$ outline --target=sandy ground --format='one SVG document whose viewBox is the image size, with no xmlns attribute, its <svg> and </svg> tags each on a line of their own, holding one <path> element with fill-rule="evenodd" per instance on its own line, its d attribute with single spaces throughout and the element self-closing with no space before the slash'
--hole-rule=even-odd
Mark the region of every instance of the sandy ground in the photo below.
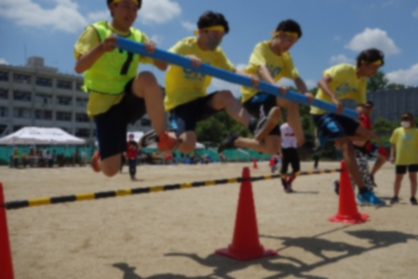
<svg viewBox="0 0 418 279">
<path fill-rule="evenodd" d="M 234 226 L 239 187 L 238 183 L 176 191 L 21 209 L 7 212 L 15 274 L 17 279 L 94 279 L 129 279 L 244 278 L 418 278 L 418 208 L 408 204 L 410 185 L 405 179 L 401 195 L 401 203 L 394 206 L 380 207 L 359 207 L 360 211 L 371 216 L 368 222 L 358 225 L 349 225 L 328 222 L 327 218 L 336 213 L 338 200 L 332 189 L 331 183 L 339 174 L 326 174 L 300 177 L 294 182 L 295 194 L 285 194 L 276 179 L 253 183 L 260 240 L 265 247 L 278 250 L 279 256 L 242 263 L 213 254 L 214 250 L 225 247 L 231 243 Z M 138 168 L 138 182 L 130 182 L 126 167 L 124 173 L 112 179 L 93 173 L 89 168 L 37 169 L 14 170 L 4 167 L 0 168 L 0 179 L 3 183 L 7 201 L 41 197 L 161 185 L 169 183 L 198 181 L 239 176 L 245 164 L 215 164 L 200 166 L 142 166 Z M 392 195 L 393 167 L 388 164 L 381 171 L 376 179 L 379 186 L 376 190 L 379 196 L 389 199 Z M 260 162 L 258 170 L 251 169 L 252 175 L 269 174 L 268 162 Z M 338 163 L 321 163 L 321 168 L 338 168 Z M 303 165 L 302 170 L 310 170 L 312 163 Z"/>
</svg>

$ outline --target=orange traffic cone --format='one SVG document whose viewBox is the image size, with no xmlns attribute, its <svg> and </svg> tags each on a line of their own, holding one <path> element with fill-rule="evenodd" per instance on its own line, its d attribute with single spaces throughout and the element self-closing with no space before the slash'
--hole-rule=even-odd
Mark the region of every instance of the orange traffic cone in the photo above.
<svg viewBox="0 0 418 279">
<path fill-rule="evenodd" d="M 236 217 L 235 228 L 232 244 L 231 244 L 226 248 L 217 250 L 216 253 L 225 256 L 232 258 L 239 261 L 247 261 L 260 258 L 267 256 L 274 256 L 278 254 L 275 250 L 266 249 L 260 244 L 259 239 L 256 215 L 251 183 L 249 169 L 244 167 L 243 172 L 243 179 L 241 186 Z"/>
<path fill-rule="evenodd" d="M 367 214 L 362 214 L 358 212 L 357 207 L 355 200 L 353 188 L 351 184 L 347 168 L 344 161 L 341 161 L 340 183 L 339 194 L 339 204 L 338 213 L 334 216 L 328 219 L 332 222 L 341 222 L 353 224 L 357 224 L 366 222 L 369 217 Z"/>
<path fill-rule="evenodd" d="M 256 169 L 258 168 L 257 164 L 257 160 L 255 157 L 253 160 L 253 168 Z"/>
<path fill-rule="evenodd" d="M 6 209 L 4 203 L 3 185 L 0 182 L 0 273 L 2 279 L 13 279 L 14 277 L 13 270 L 11 253 L 10 246 L 7 221 L 6 214 Z"/>
</svg>

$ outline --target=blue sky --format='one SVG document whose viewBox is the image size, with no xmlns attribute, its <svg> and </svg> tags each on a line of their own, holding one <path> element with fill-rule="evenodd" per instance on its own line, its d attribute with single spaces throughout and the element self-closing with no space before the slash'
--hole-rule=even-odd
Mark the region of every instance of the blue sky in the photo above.
<svg viewBox="0 0 418 279">
<path fill-rule="evenodd" d="M 224 39 L 222 46 L 226 54 L 235 65 L 240 68 L 246 64 L 254 47 L 258 42 L 268 39 L 270 34 L 281 20 L 292 18 L 300 23 L 304 34 L 300 41 L 290 51 L 302 78 L 306 80 L 309 87 L 313 87 L 324 69 L 342 62 L 352 62 L 360 50 L 370 47 L 382 48 L 386 55 L 386 63 L 383 69 L 390 81 L 414 86 L 418 85 L 418 1 L 414 0 L 255 0 L 215 0 L 207 1 L 185 0 L 144 0 L 143 8 L 139 13 L 135 26 L 157 42 L 158 48 L 167 49 L 184 37 L 192 36 L 198 18 L 206 9 L 224 13 L 232 29 Z M 0 33 L 2 37 L 0 47 L 0 63 L 15 65 L 25 65 L 25 44 L 28 56 L 41 56 L 45 58 L 46 65 L 59 68 L 62 73 L 74 73 L 73 46 L 84 26 L 100 19 L 109 19 L 109 14 L 104 0 L 0 0 Z M 230 89 L 238 93 L 238 87 L 215 79 L 210 89 Z M 164 74 L 152 68 L 162 84 L 164 80 Z M 151 67 L 140 67 L 147 70 Z M 292 84 L 285 80 L 284 84 Z"/>
</svg>

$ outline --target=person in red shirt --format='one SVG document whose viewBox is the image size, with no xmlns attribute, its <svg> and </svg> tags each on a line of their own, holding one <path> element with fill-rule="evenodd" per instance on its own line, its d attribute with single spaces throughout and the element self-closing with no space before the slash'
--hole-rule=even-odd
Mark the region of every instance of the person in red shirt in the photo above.
<svg viewBox="0 0 418 279">
<path fill-rule="evenodd" d="M 127 161 L 128 159 L 129 171 L 132 182 L 136 180 L 136 174 L 137 160 L 138 144 L 134 139 L 134 135 L 130 133 L 129 137 L 129 141 L 127 142 L 126 157 Z"/>
<path fill-rule="evenodd" d="M 370 173 L 371 178 L 374 186 L 376 186 L 374 179 L 374 177 L 377 172 L 384 164 L 388 159 L 388 153 L 383 147 L 379 147 L 375 144 L 373 144 L 369 141 L 362 146 L 365 153 L 370 156 L 377 152 L 376 156 L 377 158 L 375 163 Z M 372 124 L 370 116 L 374 106 L 373 102 L 368 101 L 362 110 L 362 113 L 360 113 L 360 117 L 361 125 L 367 129 L 372 131 Z"/>
</svg>

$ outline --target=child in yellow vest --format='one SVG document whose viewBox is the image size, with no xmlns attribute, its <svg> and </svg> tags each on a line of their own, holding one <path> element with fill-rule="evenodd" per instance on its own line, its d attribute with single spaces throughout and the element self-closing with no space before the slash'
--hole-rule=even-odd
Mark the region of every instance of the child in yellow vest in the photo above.
<svg viewBox="0 0 418 279">
<path fill-rule="evenodd" d="M 323 77 L 318 83 L 319 89 L 316 98 L 322 101 L 335 104 L 337 108 L 336 112 L 327 112 L 321 109 L 315 107 L 311 107 L 312 118 L 318 130 L 318 136 L 329 141 L 335 142 L 337 148 L 342 151 L 345 163 L 348 171 L 359 189 L 357 200 L 358 203 L 378 205 L 383 205 L 386 203 L 375 196 L 372 190 L 367 188 L 362 178 L 354 153 L 353 141 L 361 142 L 365 142 L 372 138 L 379 140 L 373 132 L 361 126 L 359 122 L 351 118 L 341 115 L 343 107 L 340 101 L 343 99 L 353 99 L 360 105 L 366 105 L 366 94 L 367 78 L 371 77 L 376 74 L 380 67 L 384 65 L 384 54 L 380 51 L 376 49 L 368 49 L 361 52 L 357 58 L 356 65 L 344 64 L 337 65 L 330 68 L 323 72 Z"/>
<path fill-rule="evenodd" d="M 245 68 L 244 72 L 251 75 L 258 75 L 260 79 L 277 87 L 277 91 L 284 95 L 288 89 L 277 82 L 283 78 L 288 78 L 293 80 L 298 90 L 304 94 L 311 103 L 314 99 L 313 95 L 309 93 L 305 84 L 294 65 L 291 54 L 288 52 L 292 47 L 302 36 L 302 32 L 298 23 L 292 20 L 286 20 L 279 23 L 274 32 L 272 39 L 261 42 L 256 45 L 249 59 L 249 65 Z M 263 145 L 259 148 L 258 143 L 253 140 L 240 138 L 233 134 L 229 135 L 229 138 L 224 141 L 228 148 L 233 146 L 247 148 L 255 149 L 260 152 L 275 154 L 280 150 L 280 107 L 286 108 L 288 122 L 295 134 L 299 146 L 303 145 L 305 141 L 303 132 L 298 104 L 275 96 L 257 89 L 243 86 L 241 88 L 243 105 L 253 116 L 268 123 L 267 133 Z"/>
<path fill-rule="evenodd" d="M 391 144 L 391 150 L 390 161 L 396 165 L 396 176 L 394 186 L 394 196 L 391 200 L 392 204 L 399 202 L 398 196 L 403 178 L 408 170 L 411 184 L 411 194 L 410 203 L 413 205 L 417 205 L 416 195 L 417 189 L 418 156 L 418 128 L 415 128 L 414 121 L 412 114 L 407 113 L 402 115 L 401 120 L 401 127 L 397 128 L 394 130 L 390 140 Z"/>
<path fill-rule="evenodd" d="M 162 151 L 169 151 L 177 145 L 177 139 L 165 133 L 166 127 L 162 93 L 156 79 L 152 73 L 146 72 L 137 73 L 139 63 L 152 64 L 161 70 L 165 70 L 164 65 L 159 61 L 118 49 L 116 34 L 144 44 L 148 52 L 152 53 L 156 48 L 156 44 L 150 41 L 146 35 L 132 26 L 137 16 L 137 12 L 141 8 L 142 0 L 107 0 L 107 4 L 112 16 L 112 22 L 101 21 L 88 26 L 76 42 L 74 49 L 76 61 L 75 70 L 79 74 L 84 73 L 85 78 L 84 90 L 89 93 L 89 100 L 87 106 L 87 114 L 95 120 L 99 150 L 92 156 L 91 165 L 96 172 L 101 171 L 108 176 L 112 176 L 119 172 L 121 161 L 121 154 L 126 150 L 126 141 L 127 125 L 140 119 L 145 113 L 149 115 L 157 136 L 158 148 Z"/>
</svg>

